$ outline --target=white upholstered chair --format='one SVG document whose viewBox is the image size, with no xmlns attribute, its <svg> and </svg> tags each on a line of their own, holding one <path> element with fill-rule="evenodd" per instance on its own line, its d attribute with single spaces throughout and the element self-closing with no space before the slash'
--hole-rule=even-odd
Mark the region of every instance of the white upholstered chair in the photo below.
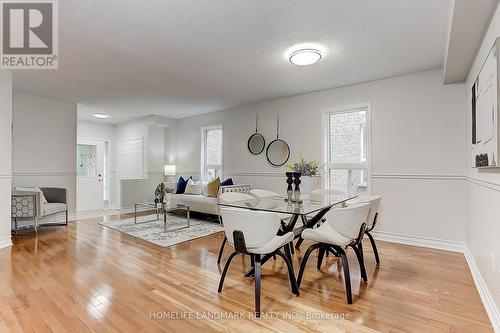
<svg viewBox="0 0 500 333">
<path fill-rule="evenodd" d="M 253 189 L 249 191 L 249 194 L 259 198 L 272 197 L 280 197 L 280 195 L 278 193 L 271 191 L 263 189 Z"/>
<path fill-rule="evenodd" d="M 333 189 L 316 189 L 312 191 L 311 190 L 311 195 L 345 195 L 346 193 L 342 191 Z"/>
<path fill-rule="evenodd" d="M 349 267 L 347 256 L 344 250 L 349 246 L 353 248 L 356 254 L 360 267 L 362 277 L 366 282 L 366 273 L 361 252 L 358 246 L 362 240 L 368 215 L 370 210 L 370 205 L 365 203 L 359 203 L 347 207 L 330 210 L 326 215 L 326 222 L 315 229 L 307 229 L 302 232 L 302 237 L 307 240 L 311 240 L 316 242 L 308 248 L 302 260 L 297 281 L 299 288 L 301 283 L 307 261 L 312 251 L 319 249 L 317 268 L 320 269 L 323 258 L 326 251 L 330 252 L 341 258 L 343 268 L 347 302 L 352 305 L 352 298 Z"/>
<path fill-rule="evenodd" d="M 314 196 L 319 197 L 319 196 L 332 195 L 345 195 L 346 193 L 342 191 L 333 189 L 327 189 L 324 188 L 320 189 L 316 189 L 312 191 L 311 190 L 311 195 L 314 200 Z M 295 246 L 295 247 L 298 251 L 303 241 L 303 237 L 299 237 Z M 312 216 L 306 216 L 308 219 L 314 217 Z M 325 221 L 325 218 L 323 218 L 321 223 Z M 327 254 L 328 256 L 328 251 Z"/>
<path fill-rule="evenodd" d="M 249 194 L 257 198 L 273 198 L 271 197 L 281 198 L 281 197 L 278 193 L 271 191 L 263 189 L 253 189 L 249 191 Z M 286 220 L 290 218 L 292 214 L 278 213 L 278 214 L 282 220 Z"/>
<path fill-rule="evenodd" d="M 255 198 L 250 195 L 246 193 L 238 192 L 221 192 L 218 197 L 218 201 L 221 203 L 228 203 L 246 200 L 255 200 Z M 220 264 L 224 249 L 227 240 L 227 236 L 225 236 L 220 248 L 217 261 L 217 264 Z M 219 213 L 220 222 L 223 223 L 223 219 L 220 216 L 221 216 L 220 211 Z"/>
<path fill-rule="evenodd" d="M 234 257 L 238 254 L 250 255 L 254 264 L 255 286 L 255 308 L 256 316 L 260 318 L 260 298 L 261 276 L 260 268 L 261 262 L 262 255 L 277 255 L 283 258 L 287 266 L 292 292 L 295 295 L 299 296 L 299 290 L 296 282 L 291 258 L 283 253 L 280 249 L 289 244 L 293 239 L 294 235 L 291 231 L 283 235 L 277 235 L 280 226 L 281 220 L 278 214 L 269 212 L 254 211 L 239 209 L 225 208 L 221 208 L 221 214 L 223 219 L 225 232 L 229 244 L 234 248 L 234 252 L 230 255 L 223 270 L 219 285 L 218 292 L 222 291 L 224 280 L 231 262 Z"/>
<path fill-rule="evenodd" d="M 377 223 L 378 213 L 382 199 L 380 195 L 371 195 L 373 196 L 361 197 L 356 199 L 350 203 L 350 205 L 355 204 L 362 203 L 366 203 L 370 205 L 370 211 L 367 218 L 365 234 L 367 235 L 370 241 L 374 254 L 376 261 L 377 266 L 381 265 L 380 264 L 380 260 L 377 247 L 374 239 L 371 233 Z M 363 250 L 361 242 L 360 246 L 361 252 Z M 363 252 L 361 254 L 363 255 Z"/>
</svg>

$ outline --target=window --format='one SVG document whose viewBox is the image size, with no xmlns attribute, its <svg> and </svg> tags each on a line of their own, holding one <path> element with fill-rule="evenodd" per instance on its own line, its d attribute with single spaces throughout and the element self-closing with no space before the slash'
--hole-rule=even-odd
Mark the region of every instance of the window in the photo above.
<svg viewBox="0 0 500 333">
<path fill-rule="evenodd" d="M 326 187 L 339 190 L 351 194 L 359 194 L 368 192 L 369 180 L 369 149 L 368 140 L 370 131 L 369 124 L 369 107 L 365 105 L 332 111 L 326 113 L 325 140 L 326 144 L 325 151 L 326 181 Z"/>
<path fill-rule="evenodd" d="M 201 177 L 205 182 L 218 177 L 222 178 L 222 154 L 223 132 L 222 125 L 214 126 L 202 128 L 202 145 L 201 149 L 202 153 Z"/>
</svg>

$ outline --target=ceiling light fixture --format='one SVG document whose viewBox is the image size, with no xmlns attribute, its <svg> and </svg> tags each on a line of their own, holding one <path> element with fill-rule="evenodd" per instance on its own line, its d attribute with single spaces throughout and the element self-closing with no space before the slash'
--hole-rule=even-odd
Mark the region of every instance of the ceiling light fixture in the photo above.
<svg viewBox="0 0 500 333">
<path fill-rule="evenodd" d="M 95 113 L 97 114 L 93 114 L 93 117 L 99 119 L 106 119 L 110 117 L 109 115 L 100 113 Z"/>
<path fill-rule="evenodd" d="M 292 53 L 289 58 L 289 61 L 293 64 L 300 66 L 312 65 L 312 64 L 316 63 L 321 60 L 322 56 L 320 51 L 315 49 L 301 49 Z"/>
</svg>

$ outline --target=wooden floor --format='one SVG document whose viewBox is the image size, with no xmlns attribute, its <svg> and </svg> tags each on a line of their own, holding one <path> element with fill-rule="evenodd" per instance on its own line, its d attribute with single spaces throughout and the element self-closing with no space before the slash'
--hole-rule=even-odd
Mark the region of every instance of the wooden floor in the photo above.
<svg viewBox="0 0 500 333">
<path fill-rule="evenodd" d="M 71 223 L 68 227 L 43 228 L 38 238 L 15 237 L 13 248 L 0 250 L 0 332 L 210 332 L 214 331 L 237 332 L 420 332 L 493 332 L 463 255 L 457 253 L 379 242 L 382 265 L 376 270 L 369 243 L 364 244 L 369 283 L 361 283 L 355 255 L 349 251 L 354 300 L 352 306 L 346 303 L 341 272 L 336 259 L 330 257 L 319 272 L 315 267 L 314 256 L 309 262 L 299 297 L 291 296 L 284 262 L 280 259 L 266 263 L 263 270 L 262 319 L 251 318 L 254 308 L 253 279 L 242 277 L 249 263 L 238 255 L 229 271 L 223 292 L 219 294 L 217 290 L 221 269 L 216 263 L 217 251 L 223 236 L 218 234 L 166 248 L 159 247 L 98 225 L 101 217 Z M 294 264 L 296 272 L 302 254 L 295 252 Z M 310 244 L 303 243 L 302 252 Z"/>
</svg>

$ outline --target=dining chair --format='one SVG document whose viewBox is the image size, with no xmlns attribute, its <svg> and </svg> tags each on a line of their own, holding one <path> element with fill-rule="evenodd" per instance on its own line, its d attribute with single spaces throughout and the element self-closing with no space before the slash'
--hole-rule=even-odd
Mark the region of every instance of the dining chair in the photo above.
<svg viewBox="0 0 500 333">
<path fill-rule="evenodd" d="M 276 198 L 281 199 L 281 197 L 278 193 L 264 189 L 253 189 L 249 191 L 249 194 L 257 198 L 271 198 L 275 197 Z M 291 218 L 292 214 L 281 213 L 277 213 L 280 217 L 282 225 L 282 227 L 285 223 L 285 221 Z M 292 254 L 294 254 L 293 249 L 293 243 L 291 248 Z"/>
<path fill-rule="evenodd" d="M 264 189 L 253 189 L 249 191 L 249 194 L 259 198 L 274 197 L 280 197 L 280 195 L 278 193 Z"/>
<path fill-rule="evenodd" d="M 229 203 L 238 201 L 249 200 L 255 200 L 253 199 L 255 198 L 248 194 L 239 192 L 222 192 L 218 197 L 218 201 L 221 203 Z M 227 241 L 227 235 L 225 235 L 219 251 L 217 262 L 217 264 L 220 264 L 224 249 L 225 245 Z M 220 222 L 223 223 L 223 218 L 220 217 L 221 215 L 219 211 L 219 216 L 221 220 Z"/>
<path fill-rule="evenodd" d="M 311 195 L 345 195 L 346 193 L 340 190 L 332 189 L 316 189 L 312 191 L 311 190 Z"/>
<path fill-rule="evenodd" d="M 382 197 L 379 195 L 372 195 L 374 196 L 362 197 L 355 199 L 350 204 L 366 203 L 370 205 L 370 211 L 367 218 L 366 224 L 367 226 L 365 232 L 369 239 L 372 247 L 376 262 L 377 266 L 381 265 L 380 264 L 380 260 L 378 250 L 374 238 L 371 233 L 377 223 L 378 213 L 380 206 Z M 363 250 L 362 243 L 360 243 L 360 247 L 361 253 L 364 259 Z"/>
<path fill-rule="evenodd" d="M 237 254 L 241 254 L 250 255 L 254 264 L 255 288 L 255 312 L 257 317 L 260 317 L 261 262 L 262 256 L 269 255 L 277 255 L 283 258 L 287 266 L 292 293 L 299 296 L 299 289 L 295 278 L 292 261 L 290 257 L 282 252 L 280 248 L 288 246 L 294 236 L 293 231 L 282 235 L 277 234 L 280 227 L 281 220 L 278 214 L 270 212 L 251 211 L 227 208 L 222 208 L 221 213 L 224 223 L 224 227 L 228 243 L 234 248 L 234 251 L 229 257 L 223 270 L 218 289 L 219 294 L 222 291 L 224 280 L 232 260 Z"/>
<path fill-rule="evenodd" d="M 367 279 L 361 252 L 358 246 L 362 240 L 366 226 L 366 221 L 370 209 L 370 205 L 365 203 L 361 203 L 342 208 L 333 209 L 326 214 L 326 222 L 315 229 L 307 229 L 302 232 L 302 237 L 307 240 L 311 240 L 316 242 L 307 249 L 302 260 L 297 281 L 298 286 L 300 287 L 306 265 L 311 252 L 317 249 L 319 250 L 317 268 L 320 269 L 324 254 L 328 251 L 341 258 L 341 262 L 343 267 L 346 295 L 348 304 L 352 304 L 352 297 L 350 277 L 349 265 L 346 253 L 344 249 L 348 247 L 352 247 L 355 253 L 359 263 L 362 278 L 366 281 Z"/>
<path fill-rule="evenodd" d="M 316 195 L 318 196 L 329 195 L 345 195 L 346 193 L 342 191 L 334 189 L 328 189 L 322 188 L 324 189 L 316 189 L 310 192 L 312 196 Z M 295 246 L 296 249 L 299 250 L 301 245 L 303 242 L 303 238 L 299 237 Z M 325 220 L 325 218 L 323 218 L 320 223 L 323 223 Z M 308 217 L 310 216 L 306 216 L 306 220 Z M 327 255 L 328 257 L 328 253 L 327 251 Z"/>
</svg>

